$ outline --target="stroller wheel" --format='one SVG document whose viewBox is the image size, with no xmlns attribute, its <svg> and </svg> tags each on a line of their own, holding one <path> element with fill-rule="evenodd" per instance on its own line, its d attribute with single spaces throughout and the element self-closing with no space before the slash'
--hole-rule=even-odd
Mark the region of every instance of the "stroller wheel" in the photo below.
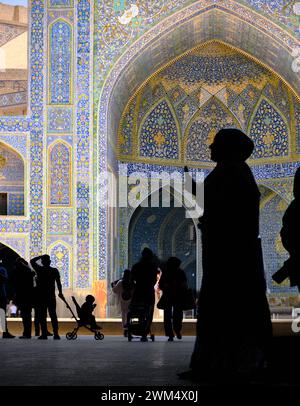
<svg viewBox="0 0 300 406">
<path fill-rule="evenodd" d="M 104 338 L 104 334 L 99 332 L 96 332 L 94 336 L 95 340 L 103 340 Z"/>
<path fill-rule="evenodd" d="M 155 337 L 154 334 L 151 334 L 150 337 L 153 343 L 155 341 Z"/>
<path fill-rule="evenodd" d="M 66 335 L 67 340 L 73 340 L 77 338 L 77 334 L 72 332 L 68 332 Z"/>
</svg>

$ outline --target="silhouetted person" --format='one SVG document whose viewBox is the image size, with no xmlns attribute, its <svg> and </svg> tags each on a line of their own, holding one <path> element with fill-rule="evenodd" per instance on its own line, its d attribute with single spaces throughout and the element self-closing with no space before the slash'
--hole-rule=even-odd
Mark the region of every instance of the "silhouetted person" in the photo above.
<svg viewBox="0 0 300 406">
<path fill-rule="evenodd" d="M 183 312 L 181 302 L 181 295 L 183 290 L 187 288 L 187 279 L 184 271 L 180 268 L 181 260 L 176 257 L 170 257 L 163 268 L 161 277 L 159 281 L 159 289 L 163 291 L 164 305 L 164 323 L 165 335 L 169 337 L 167 341 L 173 341 L 175 331 L 177 339 L 183 338 L 181 332 L 182 328 Z"/>
<path fill-rule="evenodd" d="M 54 339 L 60 339 L 58 332 L 58 323 L 56 311 L 56 305 L 55 286 L 56 284 L 59 292 L 58 296 L 63 299 L 64 299 L 60 277 L 58 269 L 51 267 L 50 255 L 43 255 L 33 258 L 30 262 L 37 275 L 37 294 L 39 321 L 40 321 L 42 334 L 39 338 L 42 339 L 47 339 L 47 310 L 48 310 L 53 329 Z M 42 263 L 42 266 L 37 263 L 40 259 Z"/>
<path fill-rule="evenodd" d="M 117 295 L 119 305 L 121 309 L 121 313 L 123 330 L 124 336 L 127 337 L 127 318 L 129 306 L 132 298 L 134 287 L 131 276 L 131 272 L 130 269 L 125 269 L 123 273 L 123 277 L 120 279 L 112 283 L 112 288 L 113 292 Z"/>
<path fill-rule="evenodd" d="M 15 265 L 14 280 L 15 284 L 16 302 L 20 310 L 23 324 L 23 334 L 20 338 L 30 339 L 31 337 L 32 324 L 31 315 L 34 303 L 34 279 L 35 273 L 30 267 L 27 261 L 20 257 L 16 259 Z"/>
<path fill-rule="evenodd" d="M 75 305 L 81 322 L 85 324 L 89 324 L 90 325 L 92 329 L 96 330 L 97 329 L 101 329 L 101 327 L 96 324 L 96 320 L 94 314 L 93 316 L 93 312 L 97 305 L 93 302 L 95 302 L 95 297 L 91 295 L 87 295 L 85 301 L 82 305 L 81 308 L 79 305 L 74 296 L 72 296 L 72 299 Z"/>
<path fill-rule="evenodd" d="M 155 302 L 155 292 L 154 287 L 157 281 L 157 275 L 159 271 L 158 266 L 158 261 L 156 257 L 153 253 L 149 248 L 144 248 L 141 254 L 141 258 L 139 262 L 133 265 L 131 272 L 132 280 L 134 283 L 134 291 L 132 301 L 131 303 L 140 303 L 144 304 L 148 306 L 149 312 L 147 319 L 147 324 L 145 333 L 140 340 L 146 341 L 148 332 L 149 332 L 153 317 L 154 306 Z"/>
<path fill-rule="evenodd" d="M 283 246 L 289 252 L 289 259 L 285 261 L 284 265 L 277 273 L 273 275 L 273 279 L 277 282 L 280 283 L 287 278 L 290 278 L 290 287 L 297 286 L 300 293 L 300 168 L 298 168 L 295 175 L 294 182 L 294 187 L 293 191 L 294 195 L 294 200 L 290 203 L 282 219 L 282 228 L 280 233 Z"/>
<path fill-rule="evenodd" d="M 8 274 L 6 268 L 2 265 L 2 261 L 0 258 L 0 308 L 4 310 L 4 315 L 6 316 L 7 296 L 6 286 L 8 279 Z M 16 337 L 9 333 L 7 325 L 7 321 L 5 316 L 5 330 L 2 335 L 3 338 L 14 338 Z"/>
<path fill-rule="evenodd" d="M 35 336 L 40 336 L 41 330 L 40 314 L 39 309 L 39 297 L 37 283 L 37 276 L 35 272 L 34 279 L 33 299 L 34 317 L 34 324 Z M 53 336 L 53 334 L 51 332 L 47 331 L 47 336 Z"/>
<path fill-rule="evenodd" d="M 218 164 L 205 179 L 204 188 L 204 213 L 200 221 L 200 227 L 202 231 L 203 263 L 203 278 L 198 300 L 197 338 L 191 360 L 192 374 L 181 374 L 181 377 L 198 376 L 220 373 L 224 375 L 241 373 L 250 374 L 265 366 L 269 346 L 272 334 L 270 315 L 266 294 L 266 289 L 259 232 L 259 208 L 260 194 L 253 175 L 245 160 L 249 158 L 254 148 L 253 141 L 240 131 L 235 129 L 224 129 L 217 134 L 211 146 L 211 159 Z M 224 309 L 220 316 L 220 302 Z"/>
</svg>

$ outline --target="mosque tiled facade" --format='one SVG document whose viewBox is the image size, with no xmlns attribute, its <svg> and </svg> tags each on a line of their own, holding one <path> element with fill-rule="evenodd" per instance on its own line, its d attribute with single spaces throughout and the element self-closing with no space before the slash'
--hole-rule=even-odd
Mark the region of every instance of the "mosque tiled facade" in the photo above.
<svg viewBox="0 0 300 406">
<path fill-rule="evenodd" d="M 300 46 L 299 18 L 295 1 L 240 0 L 164 0 L 133 2 L 126 0 L 31 0 L 28 9 L 29 22 L 28 99 L 26 115 L 0 116 L 0 147 L 17 156 L 23 190 L 18 184 L 11 192 L 11 212 L 6 216 L 0 216 L 0 242 L 9 246 L 26 258 L 48 252 L 60 270 L 65 290 L 80 295 L 93 291 L 99 298 L 99 316 L 109 315 L 108 296 L 109 283 L 136 257 L 128 258 L 128 248 L 135 254 L 143 245 L 140 223 L 165 228 L 162 212 L 146 211 L 133 221 L 137 213 L 125 208 L 112 210 L 104 206 L 105 189 L 100 180 L 102 172 L 109 170 L 118 181 L 120 164 L 127 163 L 129 172 L 140 169 L 144 172 L 182 170 L 184 165 L 189 165 L 194 173 L 202 169 L 206 174 L 210 169 L 208 146 L 219 127 L 235 127 L 244 129 L 254 141 L 257 147 L 250 163 L 261 189 L 261 223 L 269 294 L 293 294 L 287 286 L 279 287 L 272 284 L 270 276 L 284 260 L 286 255 L 278 239 L 281 217 L 292 196 L 292 178 L 299 163 L 300 75 L 295 68 L 296 51 Z M 189 251 L 175 237 L 172 247 L 162 244 L 166 234 L 162 231 L 154 242 L 155 235 L 149 236 L 148 244 L 161 253 L 173 248 L 180 256 Z M 200 241 L 192 251 L 193 260 L 185 262 L 187 267 L 200 260 Z M 173 223 L 168 225 L 178 237 L 179 232 Z M 180 231 L 187 236 L 188 224 Z M 200 266 L 195 264 L 197 273 L 201 272 Z M 178 210 L 178 222 L 183 221 Z"/>
</svg>

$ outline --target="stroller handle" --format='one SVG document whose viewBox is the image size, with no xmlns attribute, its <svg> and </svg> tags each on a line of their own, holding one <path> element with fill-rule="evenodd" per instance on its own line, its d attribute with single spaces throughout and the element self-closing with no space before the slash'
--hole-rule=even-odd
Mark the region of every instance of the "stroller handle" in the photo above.
<svg viewBox="0 0 300 406">
<path fill-rule="evenodd" d="M 60 298 L 65 304 L 67 309 L 69 309 L 74 319 L 77 321 L 77 319 L 72 309 L 64 297 L 62 298 L 61 296 Z"/>
</svg>

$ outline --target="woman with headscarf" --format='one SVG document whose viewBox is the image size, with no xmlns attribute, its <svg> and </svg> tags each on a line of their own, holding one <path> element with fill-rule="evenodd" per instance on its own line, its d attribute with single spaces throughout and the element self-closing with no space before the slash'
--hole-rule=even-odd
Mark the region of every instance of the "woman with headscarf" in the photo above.
<svg viewBox="0 0 300 406">
<path fill-rule="evenodd" d="M 126 337 L 128 336 L 127 317 L 130 303 L 132 298 L 134 287 L 133 283 L 131 279 L 131 269 L 125 269 L 122 278 L 112 283 L 112 291 L 116 294 L 121 311 L 123 330 L 124 336 Z"/>
<path fill-rule="evenodd" d="M 269 308 L 266 296 L 266 287 L 259 234 L 259 209 L 260 193 L 251 170 L 245 162 L 253 152 L 254 146 L 253 141 L 238 129 L 224 129 L 219 131 L 210 147 L 212 160 L 218 164 L 205 179 L 204 188 L 204 213 L 199 226 L 202 232 L 203 262 L 203 278 L 198 303 L 197 338 L 191 360 L 191 374 L 196 376 L 222 374 L 222 375 L 252 373 L 265 366 L 272 331 Z M 224 310 L 220 316 L 220 304 Z"/>
<path fill-rule="evenodd" d="M 296 172 L 294 179 L 294 185 L 293 189 L 294 199 L 287 208 L 282 220 L 282 228 L 280 232 L 282 243 L 284 247 L 289 253 L 289 257 L 285 262 L 282 268 L 274 274 L 272 278 L 279 284 L 283 282 L 287 278 L 289 278 L 291 287 L 296 286 L 300 293 L 300 216 L 300 166 Z"/>
</svg>

